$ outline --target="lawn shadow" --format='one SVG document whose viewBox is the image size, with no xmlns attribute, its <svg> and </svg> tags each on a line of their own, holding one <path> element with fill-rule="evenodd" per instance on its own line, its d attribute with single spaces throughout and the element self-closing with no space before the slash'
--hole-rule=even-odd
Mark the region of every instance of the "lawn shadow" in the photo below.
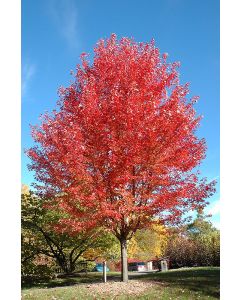
<svg viewBox="0 0 240 300">
<path fill-rule="evenodd" d="M 151 274 L 143 274 L 142 276 L 136 275 L 132 275 L 131 278 L 134 279 L 149 280 L 157 282 L 166 284 L 169 286 L 177 287 L 182 289 L 186 289 L 216 298 L 220 298 L 220 272 L 219 268 L 211 268 L 207 269 L 201 268 L 196 269 L 187 270 L 189 269 L 171 270 L 167 272 L 163 272 Z"/>
<path fill-rule="evenodd" d="M 63 287 L 72 286 L 80 284 L 92 284 L 99 283 L 103 282 L 103 277 L 101 273 L 74 273 L 72 274 L 64 274 L 58 275 L 58 277 L 54 279 L 43 280 L 39 280 L 35 282 L 28 282 L 22 283 L 22 289 L 39 288 L 50 288 Z M 120 274 L 116 274 L 112 275 L 112 274 L 107 276 L 107 281 L 119 281 L 122 279 L 121 278 Z"/>
</svg>

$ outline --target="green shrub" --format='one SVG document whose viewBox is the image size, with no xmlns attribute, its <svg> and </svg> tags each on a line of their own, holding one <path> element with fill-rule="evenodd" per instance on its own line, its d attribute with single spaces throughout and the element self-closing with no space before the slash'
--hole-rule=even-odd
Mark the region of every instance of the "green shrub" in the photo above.
<svg viewBox="0 0 240 300">
<path fill-rule="evenodd" d="M 46 280 L 51 279 L 55 277 L 55 273 L 51 267 L 47 265 L 37 265 L 32 262 L 28 262 L 27 264 L 23 264 L 21 270 L 22 279 L 22 283 L 29 282 L 35 282 L 41 280 Z"/>
</svg>

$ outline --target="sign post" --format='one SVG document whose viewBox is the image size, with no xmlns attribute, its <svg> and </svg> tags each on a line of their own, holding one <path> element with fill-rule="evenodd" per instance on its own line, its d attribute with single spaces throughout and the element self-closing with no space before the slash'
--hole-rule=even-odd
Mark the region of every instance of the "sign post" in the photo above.
<svg viewBox="0 0 240 300">
<path fill-rule="evenodd" d="M 107 282 L 106 268 L 106 261 L 103 261 L 103 282 Z"/>
</svg>

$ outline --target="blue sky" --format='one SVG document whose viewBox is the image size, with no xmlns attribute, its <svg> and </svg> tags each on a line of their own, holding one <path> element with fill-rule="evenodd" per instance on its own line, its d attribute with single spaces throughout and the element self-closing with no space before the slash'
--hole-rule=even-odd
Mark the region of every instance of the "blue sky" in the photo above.
<svg viewBox="0 0 240 300">
<path fill-rule="evenodd" d="M 129 1 L 91 0 L 86 1 L 78 0 L 22 0 L 22 149 L 27 148 L 32 145 L 29 124 L 36 124 L 39 120 L 39 115 L 54 108 L 57 98 L 57 90 L 59 86 L 68 86 L 71 80 L 70 71 L 74 69 L 79 60 L 80 52 L 87 52 L 91 54 L 94 46 L 99 39 L 109 37 L 111 33 L 116 33 L 119 38 L 123 36 L 134 37 L 136 41 L 148 42 L 154 37 L 156 45 L 161 51 L 169 53 L 169 61 L 181 61 L 180 74 L 181 83 L 190 82 L 191 95 L 199 95 L 200 99 L 196 107 L 198 113 L 204 116 L 197 134 L 206 138 L 208 148 L 207 156 L 200 169 L 203 176 L 207 176 L 210 180 L 214 178 L 218 180 L 217 191 L 210 200 L 211 204 L 205 211 L 213 214 L 212 220 L 219 228 L 219 179 L 219 151 L 220 147 L 219 104 L 219 0 L 209 0 L 196 1 L 188 0 L 133 0 Z M 22 182 L 28 184 L 33 183 L 33 175 L 27 169 L 28 158 L 22 152 Z"/>
</svg>

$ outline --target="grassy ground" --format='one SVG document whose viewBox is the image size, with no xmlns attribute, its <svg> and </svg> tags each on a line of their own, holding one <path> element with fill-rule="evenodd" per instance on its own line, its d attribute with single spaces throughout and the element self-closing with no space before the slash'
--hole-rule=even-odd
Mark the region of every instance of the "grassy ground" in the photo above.
<svg viewBox="0 0 240 300">
<path fill-rule="evenodd" d="M 81 274 L 76 274 L 72 277 L 55 279 L 48 282 L 43 282 L 33 285 L 26 285 L 22 287 L 22 299 L 27 300 L 75 300 L 106 299 L 104 300 L 116 299 L 120 300 L 127 299 L 150 299 L 173 300 L 177 299 L 182 300 L 208 299 L 210 300 L 219 299 L 219 282 L 220 272 L 219 268 L 213 267 L 204 267 L 200 268 L 194 268 L 173 270 L 163 273 L 149 273 L 145 274 L 129 273 L 129 284 L 115 283 L 120 281 L 120 273 L 108 273 L 108 284 L 101 283 L 101 274 L 97 273 Z"/>
</svg>

